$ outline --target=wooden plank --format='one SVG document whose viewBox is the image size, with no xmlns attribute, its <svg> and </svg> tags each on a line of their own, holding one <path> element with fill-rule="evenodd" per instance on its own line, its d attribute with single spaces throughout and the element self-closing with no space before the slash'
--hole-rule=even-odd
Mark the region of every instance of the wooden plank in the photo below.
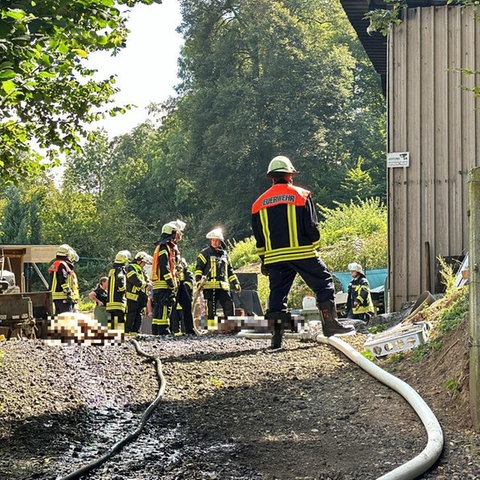
<svg viewBox="0 0 480 480">
<path fill-rule="evenodd" d="M 23 263 L 48 263 L 55 258 L 58 247 L 57 245 L 0 245 L 0 251 L 4 253 L 6 257 L 15 257 L 13 258 L 23 257 Z"/>
</svg>

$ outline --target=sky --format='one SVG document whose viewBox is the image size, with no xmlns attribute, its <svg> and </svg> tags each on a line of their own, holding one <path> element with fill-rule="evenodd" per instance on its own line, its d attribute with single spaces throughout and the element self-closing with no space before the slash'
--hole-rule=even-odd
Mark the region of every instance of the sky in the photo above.
<svg viewBox="0 0 480 480">
<path fill-rule="evenodd" d="M 181 35 L 175 31 L 181 21 L 179 4 L 177 0 L 163 0 L 163 4 L 138 5 L 131 10 L 127 26 L 131 32 L 127 39 L 127 46 L 117 56 L 113 57 L 103 52 L 92 54 L 87 65 L 98 70 L 97 78 L 105 78 L 114 73 L 117 77 L 116 86 L 119 90 L 114 99 L 116 105 L 135 104 L 137 108 L 130 110 L 126 114 L 106 119 L 95 126 L 105 128 L 111 137 L 127 133 L 147 118 L 146 107 L 152 102 L 159 103 L 175 95 L 174 87 L 179 81 L 177 75 L 177 61 L 182 43 Z"/>
</svg>

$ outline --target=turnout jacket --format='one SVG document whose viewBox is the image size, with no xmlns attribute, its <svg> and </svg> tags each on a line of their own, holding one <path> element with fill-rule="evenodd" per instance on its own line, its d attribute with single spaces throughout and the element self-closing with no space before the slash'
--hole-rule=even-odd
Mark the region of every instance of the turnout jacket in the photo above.
<svg viewBox="0 0 480 480">
<path fill-rule="evenodd" d="M 205 275 L 206 281 L 203 286 L 204 290 L 213 289 L 220 289 L 230 291 L 230 283 L 232 283 L 237 290 L 240 285 L 238 279 L 234 272 L 226 250 L 220 249 L 215 249 L 210 246 L 204 249 L 198 254 L 197 259 L 195 273 L 195 280 L 198 284 Z"/>
<path fill-rule="evenodd" d="M 167 240 L 162 240 L 156 247 L 153 256 L 151 278 L 153 285 L 153 290 L 167 289 L 174 290 L 178 288 L 178 280 L 176 274 L 176 267 L 180 258 L 178 249 L 175 243 Z"/>
<path fill-rule="evenodd" d="M 143 305 L 146 305 L 148 297 L 146 291 L 147 282 L 145 273 L 142 267 L 136 262 L 131 262 L 126 268 L 126 297 L 127 301 L 132 301 L 137 302 Z"/>
<path fill-rule="evenodd" d="M 301 188 L 288 183 L 277 183 L 261 195 L 252 205 L 252 229 L 256 240 L 257 252 L 262 262 L 267 265 L 282 262 L 313 258 L 317 257 L 317 250 L 319 246 L 320 234 L 318 228 L 318 220 L 310 191 Z"/>
<path fill-rule="evenodd" d="M 374 313 L 374 305 L 371 296 L 369 283 L 366 277 L 360 274 L 357 278 L 353 279 L 349 284 L 348 288 L 347 307 L 347 311 L 352 310 L 352 314 Z M 358 305 L 355 305 L 356 301 Z"/>
<path fill-rule="evenodd" d="M 48 270 L 50 277 L 50 290 L 52 293 L 52 300 L 68 300 L 72 303 L 78 302 L 79 296 L 78 280 L 76 274 L 73 269 L 71 264 L 64 258 L 56 258 Z"/>
<path fill-rule="evenodd" d="M 126 291 L 126 266 L 122 263 L 114 263 L 108 273 L 108 297 L 106 307 L 106 311 L 116 311 L 118 310 L 124 312 L 126 311 L 125 295 Z"/>
</svg>

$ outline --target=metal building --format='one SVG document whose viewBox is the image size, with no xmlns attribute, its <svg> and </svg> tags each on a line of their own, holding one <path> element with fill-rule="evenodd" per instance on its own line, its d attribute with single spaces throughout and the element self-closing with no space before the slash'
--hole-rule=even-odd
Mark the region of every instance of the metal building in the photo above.
<svg viewBox="0 0 480 480">
<path fill-rule="evenodd" d="M 461 257 L 468 250 L 468 173 L 474 166 L 480 166 L 480 120 L 478 116 L 479 100 L 471 89 L 480 85 L 480 44 L 480 25 L 476 19 L 472 8 L 446 5 L 447 1 L 407 1 L 409 8 L 404 9 L 402 23 L 392 26 L 385 47 L 380 44 L 378 37 L 359 36 L 378 73 L 384 76 L 388 109 L 388 143 L 387 148 L 389 231 L 389 296 L 390 310 L 398 310 L 404 302 L 414 300 L 426 289 L 433 293 L 439 289 L 437 257 Z M 362 30 L 369 23 L 362 18 L 369 8 L 381 8 L 383 2 L 342 0 L 343 7 L 356 31 Z M 386 71 L 382 71 L 382 51 L 386 59 Z M 373 49 L 376 53 L 376 58 L 368 52 Z"/>
</svg>

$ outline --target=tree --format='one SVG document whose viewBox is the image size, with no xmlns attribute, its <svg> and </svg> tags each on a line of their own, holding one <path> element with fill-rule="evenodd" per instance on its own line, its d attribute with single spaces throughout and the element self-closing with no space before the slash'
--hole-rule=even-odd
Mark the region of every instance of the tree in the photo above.
<svg viewBox="0 0 480 480">
<path fill-rule="evenodd" d="M 341 184 L 341 189 L 345 194 L 346 199 L 356 198 L 364 200 L 375 195 L 375 189 L 372 179 L 369 173 L 363 170 L 364 160 L 360 157 L 357 162 L 356 167 L 348 170 L 345 178 Z"/>
<path fill-rule="evenodd" d="M 185 37 L 185 44 L 180 62 L 182 83 L 179 89 L 182 97 L 178 103 L 178 115 L 185 130 L 188 146 L 177 160 L 178 164 L 195 165 L 194 190 L 199 192 L 204 203 L 202 223 L 197 226 L 205 231 L 218 222 L 241 238 L 250 234 L 249 211 L 252 201 L 269 183 L 263 176 L 270 159 L 280 153 L 290 156 L 302 174 L 302 181 L 311 189 L 322 204 L 332 206 L 347 172 L 361 155 L 367 156 L 371 166 L 379 156 L 370 160 L 370 151 L 356 146 L 368 144 L 368 137 L 361 144 L 354 139 L 375 135 L 381 139 L 375 146 L 384 154 L 384 136 L 366 128 L 360 133 L 357 124 L 369 123 L 377 112 L 360 110 L 359 91 L 366 97 L 373 91 L 381 97 L 380 82 L 359 86 L 357 70 L 367 67 L 365 54 L 351 48 L 356 38 L 338 1 L 333 2 L 294 0 L 203 1 L 182 0 L 183 22 L 181 29 Z"/>
<path fill-rule="evenodd" d="M 27 206 L 22 201 L 21 196 L 18 189 L 14 187 L 8 187 L 6 194 L 9 199 L 6 205 L 3 214 L 2 227 L 2 242 L 6 244 L 28 244 Z"/>
<path fill-rule="evenodd" d="M 123 111 L 121 107 L 107 108 L 106 105 L 115 91 L 115 77 L 98 81 L 93 79 L 94 71 L 85 65 L 84 60 L 92 52 L 106 50 L 115 54 L 124 46 L 128 32 L 122 6 L 132 7 L 139 3 L 149 4 L 162 2 L 159 0 L 44 0 L 36 2 L 29 0 L 13 0 L 1 3 L 0 11 L 0 175 L 6 181 L 16 181 L 29 175 L 36 175 L 56 161 L 59 153 L 80 149 L 81 138 L 88 135 L 87 124 L 107 114 L 114 115 Z M 42 154 L 32 144 L 38 145 L 50 162 L 42 161 Z"/>
</svg>

